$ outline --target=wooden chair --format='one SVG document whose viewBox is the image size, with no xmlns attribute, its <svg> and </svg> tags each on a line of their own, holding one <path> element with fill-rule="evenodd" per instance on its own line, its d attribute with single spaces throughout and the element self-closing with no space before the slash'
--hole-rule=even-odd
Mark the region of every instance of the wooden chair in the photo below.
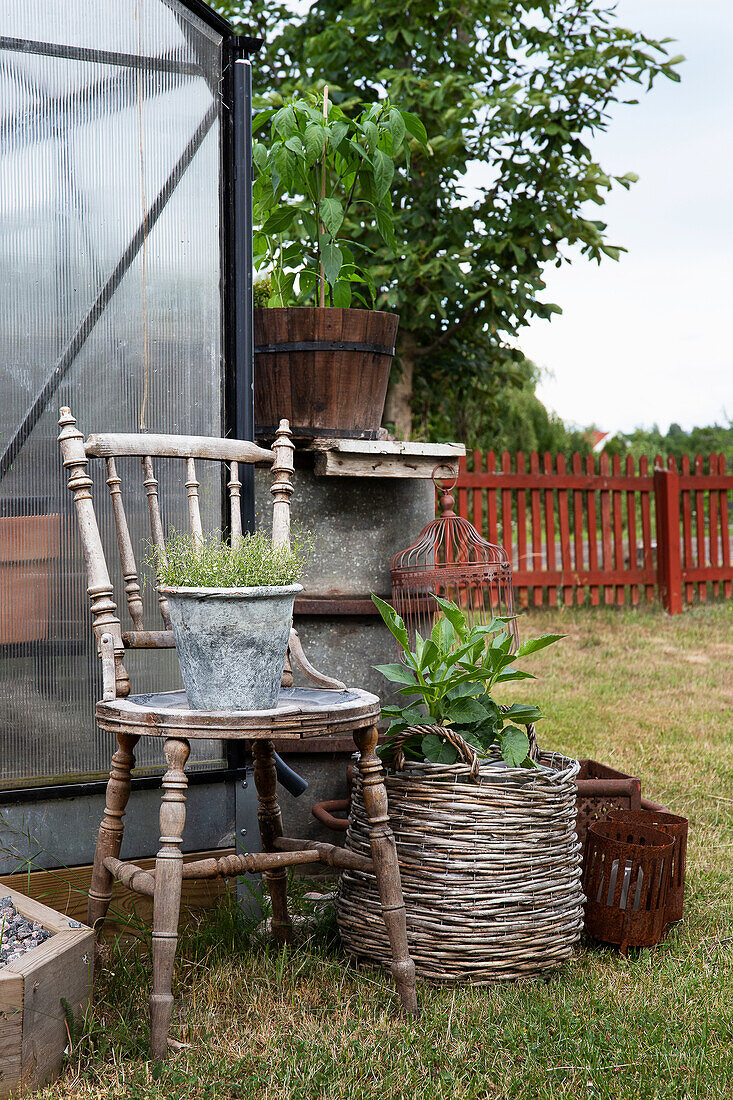
<svg viewBox="0 0 733 1100">
<path fill-rule="evenodd" d="M 164 630 L 144 630 L 141 591 L 116 460 L 121 455 L 141 458 L 153 544 L 161 549 L 164 539 L 153 460 L 161 456 L 182 460 L 192 534 L 202 534 L 195 460 L 229 462 L 228 485 L 232 539 L 241 538 L 239 463 L 266 463 L 273 467 L 273 539 L 277 544 L 288 541 L 294 450 L 287 421 L 282 421 L 271 452 L 240 440 L 145 434 L 97 434 L 84 440 L 68 408 L 61 408 L 59 440 L 80 530 L 89 583 L 88 590 L 103 675 L 103 699 L 95 706 L 99 728 L 114 733 L 119 747 L 112 758 L 104 816 L 100 825 L 89 894 L 88 921 L 97 928 L 104 921 L 110 902 L 114 878 L 139 893 L 153 897 L 153 986 L 150 998 L 151 1056 L 164 1058 L 173 1004 L 172 987 L 182 879 L 263 872 L 272 901 L 272 934 L 281 945 L 292 941 L 292 927 L 287 908 L 286 867 L 322 861 L 336 868 L 353 867 L 376 875 L 383 913 L 393 952 L 392 971 L 405 1012 L 417 1012 L 414 967 L 407 948 L 405 912 L 394 840 L 389 824 L 386 793 L 376 748 L 379 699 L 363 690 L 351 689 L 313 669 L 305 658 L 295 632 L 291 633 L 290 656 L 319 687 L 295 689 L 287 673 L 277 708 L 264 712 L 204 712 L 189 709 L 183 691 L 133 696 L 123 660 L 126 648 L 174 648 L 166 599 L 159 595 Z M 285 838 L 277 798 L 273 738 L 290 740 L 351 730 L 359 753 L 365 803 L 371 826 L 371 859 L 328 844 Z M 262 853 L 225 856 L 183 864 L 181 844 L 185 820 L 186 766 L 192 738 L 240 739 L 252 745 Z M 135 746 L 141 736 L 162 739 L 167 769 L 162 781 L 160 845 L 153 872 L 119 859 Z M 88 469 L 90 456 L 104 458 L 132 630 L 122 631 L 95 513 Z"/>
</svg>

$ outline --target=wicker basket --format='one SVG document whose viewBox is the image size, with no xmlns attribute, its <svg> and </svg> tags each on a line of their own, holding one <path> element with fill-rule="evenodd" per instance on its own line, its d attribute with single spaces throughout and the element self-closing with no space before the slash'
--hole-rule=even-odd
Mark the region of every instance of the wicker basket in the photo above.
<svg viewBox="0 0 733 1100">
<path fill-rule="evenodd" d="M 468 981 L 477 984 L 537 976 L 557 968 L 569 958 L 582 930 L 581 849 L 575 830 L 577 761 L 552 753 L 538 753 L 539 769 L 505 768 L 478 761 L 472 748 L 454 734 L 451 738 L 465 762 L 449 765 L 407 762 L 386 778 L 391 825 L 395 835 L 407 915 L 408 943 L 419 976 L 441 982 Z M 366 873 L 346 870 L 341 876 L 337 906 L 340 933 L 347 952 L 357 959 L 388 965 L 390 953 L 374 878 Z M 368 825 L 362 801 L 361 779 L 356 768 L 346 847 L 369 855 Z M 433 727 L 415 727 L 409 733 L 433 731 Z"/>
</svg>

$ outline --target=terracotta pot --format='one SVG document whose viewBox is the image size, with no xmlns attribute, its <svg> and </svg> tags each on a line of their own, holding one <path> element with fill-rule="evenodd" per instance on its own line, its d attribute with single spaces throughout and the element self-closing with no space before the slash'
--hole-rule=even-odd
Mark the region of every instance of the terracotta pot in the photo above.
<svg viewBox="0 0 733 1100">
<path fill-rule="evenodd" d="M 0 517 L 0 644 L 32 642 L 47 637 L 53 591 L 52 561 L 58 558 L 60 550 L 60 515 L 13 516 Z"/>
<path fill-rule="evenodd" d="M 295 438 L 330 437 L 374 438 L 380 428 L 399 321 L 398 315 L 376 311 L 353 309 L 297 307 L 256 309 L 254 313 L 255 369 L 254 395 L 256 432 L 261 438 L 273 435 L 281 418 L 288 418 Z"/>
</svg>

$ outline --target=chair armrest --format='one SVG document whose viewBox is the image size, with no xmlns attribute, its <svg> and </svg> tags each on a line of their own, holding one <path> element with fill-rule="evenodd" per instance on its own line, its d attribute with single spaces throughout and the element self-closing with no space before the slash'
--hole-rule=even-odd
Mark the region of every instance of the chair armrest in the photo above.
<svg viewBox="0 0 733 1100">
<path fill-rule="evenodd" d="M 318 671 L 309 661 L 305 655 L 299 635 L 293 627 L 290 632 L 289 651 L 293 662 L 305 675 L 311 682 L 322 688 L 336 690 L 344 690 L 346 686 L 343 682 Z"/>
</svg>

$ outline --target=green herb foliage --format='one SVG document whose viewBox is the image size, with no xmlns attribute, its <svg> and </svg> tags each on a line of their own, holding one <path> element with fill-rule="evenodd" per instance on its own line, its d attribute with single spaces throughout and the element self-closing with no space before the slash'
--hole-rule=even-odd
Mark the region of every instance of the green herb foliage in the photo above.
<svg viewBox="0 0 733 1100">
<path fill-rule="evenodd" d="M 427 723 L 453 727 L 482 757 L 487 755 L 496 744 L 509 767 L 532 766 L 526 727 L 544 717 L 537 706 L 515 702 L 503 712 L 491 695 L 496 685 L 535 677 L 516 668 L 515 662 L 556 642 L 563 635 L 547 634 L 525 642 L 512 654 L 513 636 L 506 628 L 512 617 L 496 617 L 487 625 L 470 623 L 460 606 L 438 596 L 434 597 L 441 610 L 429 638 L 424 639 L 416 632 L 415 650 L 411 649 L 407 630 L 402 619 L 389 604 L 372 594 L 372 599 L 389 629 L 404 652 L 406 662 L 375 666 L 388 680 L 399 685 L 397 692 L 414 698 L 404 706 L 383 707 L 382 715 L 392 719 L 385 744 L 378 750 L 385 761 L 393 760 L 395 737 L 411 725 Z M 457 750 L 437 734 L 415 735 L 405 741 L 403 749 L 406 759 L 452 764 L 459 758 Z"/>
<path fill-rule="evenodd" d="M 310 553 L 310 542 L 308 536 L 296 536 L 291 539 L 291 546 L 274 546 L 270 538 L 262 532 L 246 534 L 235 547 L 222 540 L 217 532 L 204 536 L 203 542 L 196 542 L 191 534 L 172 532 L 165 542 L 165 557 L 153 546 L 148 560 L 153 566 L 160 584 L 174 587 L 233 588 L 266 585 L 289 585 L 300 579 Z"/>
<path fill-rule="evenodd" d="M 253 157 L 257 172 L 254 190 L 255 216 L 254 256 L 257 269 L 268 271 L 271 282 L 270 306 L 286 306 L 317 301 L 323 271 L 329 306 L 350 307 L 353 297 L 362 305 L 373 308 L 377 290 L 370 260 L 373 251 L 360 239 L 366 230 L 373 231 L 390 254 L 396 247 L 390 190 L 395 178 L 395 158 L 401 157 L 409 170 L 411 139 L 417 147 L 428 144 L 424 126 L 412 113 L 399 110 L 386 99 L 369 105 L 359 113 L 348 113 L 329 101 L 324 118 L 321 96 L 296 96 L 259 112 L 254 123 L 257 131 L 270 124 L 269 138 L 253 143 Z"/>
</svg>

